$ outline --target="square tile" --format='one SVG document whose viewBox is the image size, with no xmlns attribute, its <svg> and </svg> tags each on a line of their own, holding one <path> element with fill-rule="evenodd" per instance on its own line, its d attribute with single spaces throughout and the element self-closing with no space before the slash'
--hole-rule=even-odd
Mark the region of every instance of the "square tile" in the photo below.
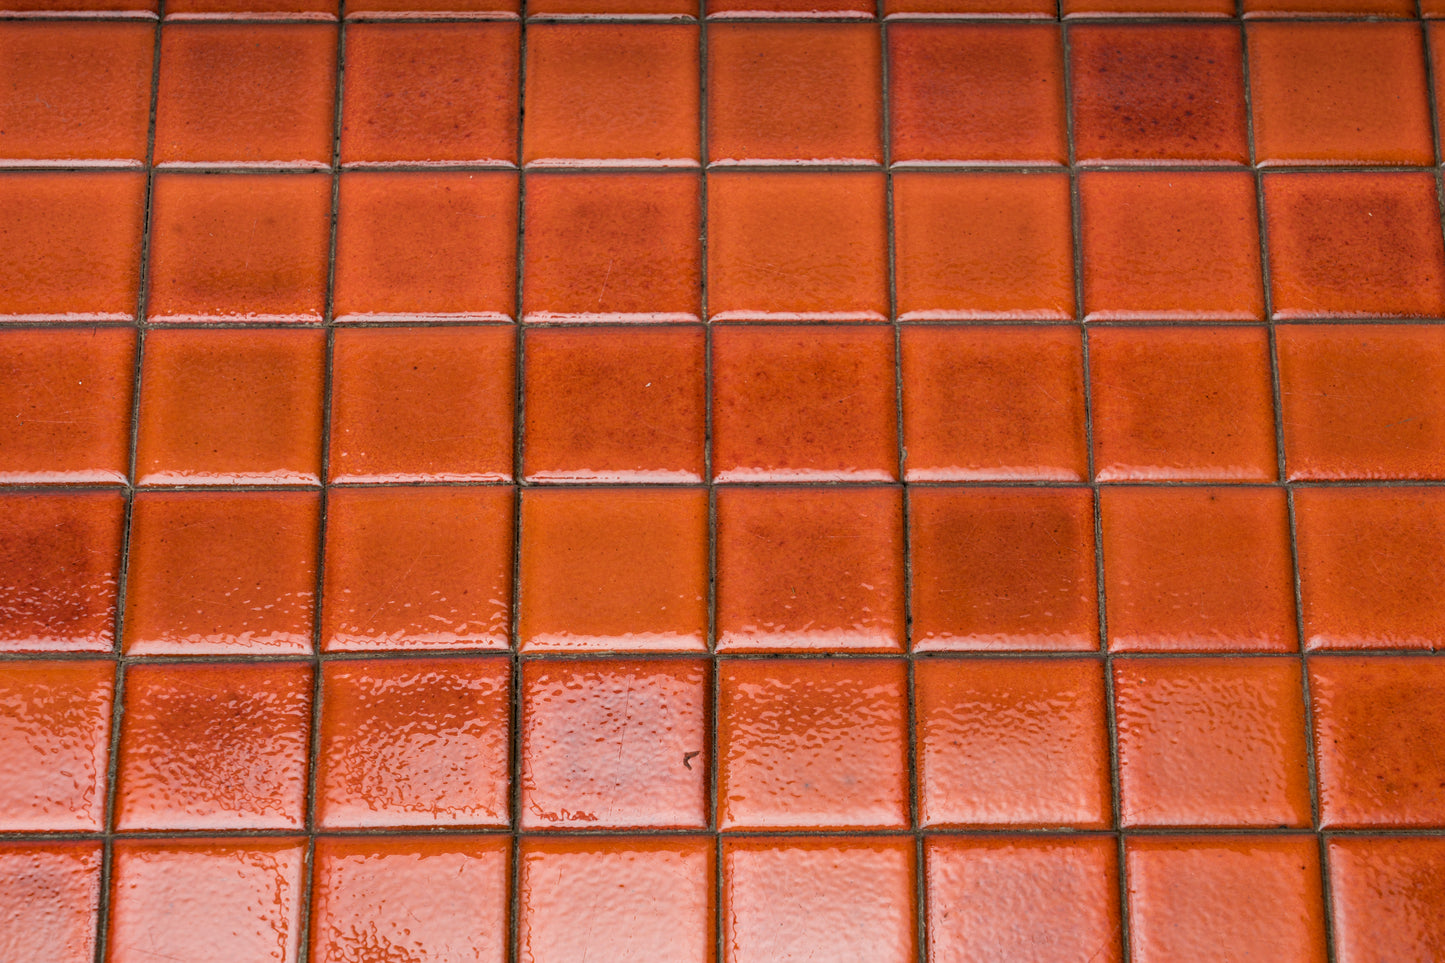
<svg viewBox="0 0 1445 963">
<path fill-rule="evenodd" d="M 510 668 L 506 658 L 485 657 L 464 659 L 406 658 L 328 662 L 323 666 L 321 726 L 316 775 L 316 822 L 327 828 L 506 826 L 508 818 L 508 768 Z"/>
<path fill-rule="evenodd" d="M 699 165 L 699 47 L 697 26 L 684 24 L 541 24 L 529 28 L 524 100 L 523 164 L 530 167 L 695 167 Z"/>
<path fill-rule="evenodd" d="M 828 488 L 726 488 L 716 495 L 716 646 L 719 651 L 781 652 L 810 650 L 823 651 L 903 652 L 906 648 L 902 492 L 894 487 Z"/>
<path fill-rule="evenodd" d="M 644 329 L 609 327 L 535 329 L 527 332 L 525 344 L 523 443 L 525 477 L 532 481 L 571 481 L 691 483 L 703 481 L 705 469 L 706 421 L 706 330 L 699 325 Z"/>
<path fill-rule="evenodd" d="M 352 963 L 379 953 L 431 963 L 502 963 L 506 956 L 509 842 L 501 836 L 391 837 L 327 837 L 316 840 L 314 888 L 309 959 L 318 963 Z"/>
<path fill-rule="evenodd" d="M 916 731 L 920 825 L 931 827 L 1109 828 L 1113 821 L 1104 675 L 1100 660 L 978 659 L 921 659 L 915 666 Z"/>
<path fill-rule="evenodd" d="M 1277 17 L 1300 18 L 1312 16 L 1351 17 L 1412 18 L 1416 16 L 1417 6 L 1407 0 L 1241 0 L 1244 18 L 1272 16 Z M 1428 5 L 1431 0 L 1423 0 L 1423 5 Z"/>
<path fill-rule="evenodd" d="M 104 831 L 107 777 L 115 667 L 110 661 L 0 661 L 0 784 L 0 831 Z M 6 939 L 0 935 L 0 950 Z"/>
<path fill-rule="evenodd" d="M 517 624 L 518 645 L 525 651 L 705 651 L 708 644 L 709 514 L 708 496 L 704 489 L 531 488 L 522 492 L 519 608 Z"/>
<path fill-rule="evenodd" d="M 890 95 L 891 161 L 896 165 L 919 166 L 939 164 L 999 164 L 1062 165 L 1068 162 L 1063 46 L 1057 25 L 969 24 L 902 24 L 889 28 L 888 70 Z"/>
<path fill-rule="evenodd" d="M 135 480 L 142 485 L 320 484 L 325 354 L 325 333 L 320 330 L 183 330 L 156 330 L 147 337 L 143 360 Z"/>
<path fill-rule="evenodd" d="M 888 327 L 752 326 L 715 329 L 712 340 L 713 476 L 719 482 L 856 481 L 890 481 L 898 477 L 897 421 L 893 330 Z"/>
<path fill-rule="evenodd" d="M 906 663 L 900 660 L 799 660 L 723 661 L 717 711 L 719 824 L 724 829 L 852 829 L 908 826 L 907 697 Z"/>
<path fill-rule="evenodd" d="M 1093 501 L 1087 488 L 939 488 L 912 488 L 909 515 L 912 579 L 912 634 L 914 651 L 982 650 L 1089 651 L 1099 648 Z"/>
<path fill-rule="evenodd" d="M 436 17 L 449 17 L 459 19 L 518 19 L 520 11 L 520 0 L 348 0 L 346 7 L 347 20 L 353 20 L 360 17 L 370 20 L 396 21 Z"/>
<path fill-rule="evenodd" d="M 1101 481 L 1272 481 L 1279 477 L 1268 330 L 1261 327 L 1193 328 L 1095 327 L 1089 334 L 1090 370 L 1096 478 Z"/>
<path fill-rule="evenodd" d="M 1083 258 L 1083 297 L 1087 320 L 1172 320 L 1179 321 L 1263 319 L 1264 311 L 1254 177 L 1246 172 L 1129 172 L 1088 172 L 1079 177 Z"/>
<path fill-rule="evenodd" d="M 51 841 L 34 843 L 6 841 L 0 844 L 0 958 L 11 960 L 46 960 L 50 963 L 93 963 L 99 905 L 102 855 L 100 843 Z"/>
<path fill-rule="evenodd" d="M 880 35 L 876 26 L 861 24 L 751 24 L 715 25 L 708 32 L 707 114 L 709 162 L 714 165 L 783 164 L 879 164 L 883 162 Z"/>
<path fill-rule="evenodd" d="M 136 664 L 126 669 L 115 803 L 115 825 L 121 830 L 298 829 L 305 825 L 305 805 L 313 681 L 311 665 L 301 662 L 254 662 Z"/>
<path fill-rule="evenodd" d="M 337 330 L 333 339 L 329 468 L 332 482 L 421 482 L 508 481 L 512 478 L 516 332 L 509 326 L 437 328 L 365 328 Z"/>
<path fill-rule="evenodd" d="M 1397 959 L 1429 960 L 1445 956 L 1445 839 L 1434 837 L 1334 837 L 1327 844 L 1330 872 L 1335 946 L 1339 959 L 1355 963 L 1383 963 Z"/>
<path fill-rule="evenodd" d="M 222 20 L 244 18 L 263 20 L 290 19 L 314 21 L 336 21 L 338 9 L 338 0 L 166 0 L 165 21 Z"/>
<path fill-rule="evenodd" d="M 578 20 L 611 18 L 624 19 L 642 19 L 663 18 L 687 20 L 695 18 L 698 12 L 698 4 L 692 0 L 532 0 L 528 4 L 528 16 Z"/>
<path fill-rule="evenodd" d="M 527 176 L 522 304 L 526 322 L 692 322 L 701 321 L 701 177 L 695 173 L 561 174 L 540 173 Z"/>
<path fill-rule="evenodd" d="M 1235 0 L 1060 0 L 1060 14 L 1068 19 L 1085 18 L 1106 18 L 1131 15 L 1164 18 L 1234 18 L 1238 12 Z"/>
<path fill-rule="evenodd" d="M 709 821 L 708 784 L 708 713 L 711 675 L 705 663 L 688 661 L 564 661 L 524 662 L 520 703 L 521 746 L 519 822 L 524 831 L 553 829 L 706 828 Z"/>
<path fill-rule="evenodd" d="M 129 544 L 129 568 L 123 646 L 128 655 L 254 655 L 305 654 L 312 651 L 320 500 L 315 492 L 141 492 L 134 497 Z"/>
<path fill-rule="evenodd" d="M 886 18 L 895 19 L 916 16 L 925 16 L 941 19 L 960 19 L 978 17 L 1018 19 L 1055 19 L 1058 8 L 1057 3 L 1044 0 L 884 0 L 883 9 Z"/>
<path fill-rule="evenodd" d="M 507 648 L 513 551 L 513 492 L 510 486 L 334 489 L 329 497 L 321 636 L 323 652 Z"/>
<path fill-rule="evenodd" d="M 876 5 L 865 0 L 705 0 L 708 19 L 720 20 L 745 18 L 767 20 L 834 18 L 852 20 L 872 20 L 876 14 Z"/>
<path fill-rule="evenodd" d="M 157 0 L 10 0 L 3 4 L 4 12 L 17 14 L 21 17 L 44 17 L 67 13 L 81 17 L 92 17 L 113 16 L 121 18 L 146 19 L 154 21 L 157 14 Z"/>
</svg>

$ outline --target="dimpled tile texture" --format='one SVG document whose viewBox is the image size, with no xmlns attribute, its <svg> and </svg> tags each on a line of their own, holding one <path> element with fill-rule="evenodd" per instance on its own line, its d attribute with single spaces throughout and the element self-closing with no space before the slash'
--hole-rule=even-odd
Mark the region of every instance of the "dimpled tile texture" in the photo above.
<svg viewBox="0 0 1445 963">
<path fill-rule="evenodd" d="M 0 963 L 1396 963 L 1445 960 L 1445 182 L 1445 0 L 0 0 Z"/>
</svg>

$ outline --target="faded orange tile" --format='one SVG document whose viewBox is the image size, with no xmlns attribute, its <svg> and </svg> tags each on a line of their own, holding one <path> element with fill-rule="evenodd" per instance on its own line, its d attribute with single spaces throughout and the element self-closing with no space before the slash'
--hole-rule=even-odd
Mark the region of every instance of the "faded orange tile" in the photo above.
<svg viewBox="0 0 1445 963">
<path fill-rule="evenodd" d="M 108 764 L 115 667 L 111 661 L 0 661 L 0 829 L 7 832 L 60 831 L 104 831 Z M 6 898 L 0 894 L 0 919 L 16 921 L 4 911 Z M 0 848 L 0 867 L 8 862 Z M 5 948 L 6 938 L 0 935 L 0 951 Z"/>
<path fill-rule="evenodd" d="M 1335 945 L 1339 958 L 1354 963 L 1384 963 L 1397 959 L 1427 960 L 1445 957 L 1445 840 L 1433 837 L 1334 837 L 1327 842 Z"/>
<path fill-rule="evenodd" d="M 8 922 L 0 936 L 0 954 L 15 960 L 45 960 L 49 963 L 93 963 L 100 900 L 102 852 L 101 843 L 56 841 L 30 842 L 0 841 L 0 919 Z"/>
</svg>

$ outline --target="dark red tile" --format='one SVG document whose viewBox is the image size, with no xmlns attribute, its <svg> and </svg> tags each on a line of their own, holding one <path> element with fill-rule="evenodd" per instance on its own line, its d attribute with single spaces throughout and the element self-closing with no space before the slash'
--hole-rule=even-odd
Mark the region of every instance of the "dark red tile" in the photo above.
<svg viewBox="0 0 1445 963">
<path fill-rule="evenodd" d="M 103 831 L 115 666 L 110 661 L 0 661 L 0 779 L 0 831 Z M 0 886 L 0 921 L 6 921 L 6 899 Z M 0 951 L 4 950 L 6 938 L 0 934 Z M 7 862 L 0 848 L 0 867 Z"/>
<path fill-rule="evenodd" d="M 604 18 L 637 19 L 657 18 L 690 19 L 696 17 L 699 5 L 691 0 L 529 0 L 528 15 L 564 19 L 600 19 Z"/>
<path fill-rule="evenodd" d="M 1153 18 L 1229 18 L 1236 16 L 1237 6 L 1235 0 L 1060 0 L 1060 13 L 1067 18 L 1109 18 L 1123 16 L 1145 16 Z"/>
<path fill-rule="evenodd" d="M 823 18 L 857 20 L 873 19 L 876 14 L 876 5 L 865 0 L 706 0 L 706 11 L 709 19 L 760 19 L 764 20 L 817 19 Z"/>
<path fill-rule="evenodd" d="M 1334 939 L 1338 958 L 1353 963 L 1386 963 L 1391 960 L 1429 960 L 1445 956 L 1445 841 L 1437 837 L 1390 838 L 1386 837 L 1335 838 L 1327 843 L 1331 882 Z"/>
<path fill-rule="evenodd" d="M 287 19 L 317 21 L 335 21 L 338 11 L 338 0 L 167 0 L 165 14 L 166 21 L 209 20 L 221 20 L 247 18 L 262 20 L 276 20 Z"/>
<path fill-rule="evenodd" d="M 371 20 L 395 21 L 437 17 L 449 17 L 457 19 L 517 19 L 520 12 L 521 0 L 347 0 L 346 13 L 348 20 L 361 17 Z"/>
<path fill-rule="evenodd" d="M 903 17 L 926 16 L 943 19 L 960 19 L 976 17 L 1006 19 L 1055 19 L 1059 5 L 1051 0 L 885 0 L 883 7 L 885 17 L 892 19 Z"/>
<path fill-rule="evenodd" d="M 7 842 L 0 843 L 0 957 L 11 960 L 45 960 L 49 963 L 93 963 L 99 905 L 102 854 L 99 842 Z"/>
</svg>

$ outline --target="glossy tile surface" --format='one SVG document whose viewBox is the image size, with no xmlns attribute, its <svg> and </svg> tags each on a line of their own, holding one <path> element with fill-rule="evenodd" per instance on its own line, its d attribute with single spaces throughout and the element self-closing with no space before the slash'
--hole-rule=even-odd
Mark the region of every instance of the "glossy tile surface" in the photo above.
<svg viewBox="0 0 1445 963">
<path fill-rule="evenodd" d="M 1394 958 L 1428 959 L 1445 953 L 1445 858 L 1445 845 L 1439 838 L 1363 837 L 1331 840 L 1328 849 L 1337 953 L 1341 959 L 1352 961 L 1382 961 Z"/>
<path fill-rule="evenodd" d="M 75 841 L 35 843 L 7 841 L 0 844 L 0 953 L 11 959 L 46 959 L 61 963 L 89 963 L 93 962 L 100 894 L 101 844 Z"/>
<path fill-rule="evenodd" d="M 0 759 L 0 831 L 99 830 L 104 824 L 108 748 L 115 673 L 113 664 L 103 661 L 0 662 Z"/>
</svg>

